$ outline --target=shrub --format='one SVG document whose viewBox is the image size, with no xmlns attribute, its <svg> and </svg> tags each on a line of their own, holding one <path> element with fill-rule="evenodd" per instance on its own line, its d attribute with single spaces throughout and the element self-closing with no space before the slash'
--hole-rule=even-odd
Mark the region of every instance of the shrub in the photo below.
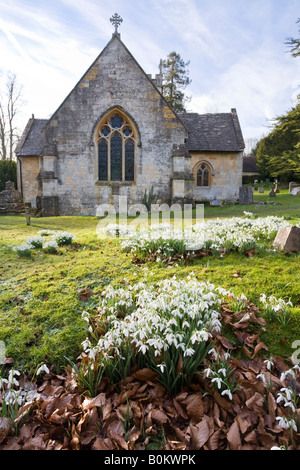
<svg viewBox="0 0 300 470">
<path fill-rule="evenodd" d="M 17 186 L 17 166 L 15 161 L 7 160 L 0 160 L 0 191 L 1 191 L 5 190 L 5 183 L 9 181 L 12 181 L 15 185 L 15 189 Z"/>
</svg>

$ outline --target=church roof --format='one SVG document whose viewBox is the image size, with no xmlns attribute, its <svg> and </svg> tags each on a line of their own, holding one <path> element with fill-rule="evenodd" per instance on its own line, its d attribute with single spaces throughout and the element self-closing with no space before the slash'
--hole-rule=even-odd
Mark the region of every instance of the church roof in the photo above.
<svg viewBox="0 0 300 470">
<path fill-rule="evenodd" d="M 239 152 L 243 150 L 245 146 L 237 114 L 235 109 L 232 109 L 230 113 L 207 114 L 189 113 L 180 114 L 180 118 L 184 122 L 190 133 L 186 145 L 189 151 L 226 152 Z"/>
<path fill-rule="evenodd" d="M 42 132 L 45 126 L 48 121 L 47 119 L 35 119 L 34 117 L 29 120 L 27 125 L 20 140 L 16 149 L 16 156 L 39 156 L 41 153 L 45 144 Z"/>
<path fill-rule="evenodd" d="M 243 159 L 243 172 L 250 173 L 259 173 L 259 171 L 257 167 L 257 157 L 255 156 L 245 156 Z"/>
</svg>

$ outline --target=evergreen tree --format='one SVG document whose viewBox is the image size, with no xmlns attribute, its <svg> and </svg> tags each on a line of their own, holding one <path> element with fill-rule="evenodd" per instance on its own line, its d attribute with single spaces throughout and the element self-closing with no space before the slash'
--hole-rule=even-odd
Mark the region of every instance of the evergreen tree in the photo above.
<svg viewBox="0 0 300 470">
<path fill-rule="evenodd" d="M 281 179 L 283 181 L 287 181 L 295 179 L 300 181 L 300 96 L 299 96 L 297 105 L 285 114 L 276 118 L 274 127 L 271 133 L 259 142 L 257 148 L 257 163 L 258 167 L 264 176 L 269 176 Z"/>
<path fill-rule="evenodd" d="M 1 161 L 0 159 L 0 191 L 3 191 L 5 188 L 5 183 L 9 181 L 14 182 L 15 188 L 17 188 L 17 166 L 15 161 L 2 159 Z"/>
<path fill-rule="evenodd" d="M 300 38 L 288 38 L 286 42 L 285 43 L 290 49 L 290 51 L 293 57 L 295 57 L 300 56 Z M 297 21 L 298 24 L 300 24 L 300 17 Z M 299 29 L 299 35 L 300 33 L 300 27 Z"/>
<path fill-rule="evenodd" d="M 171 52 L 166 59 L 162 61 L 162 69 L 163 85 L 162 92 L 165 99 L 173 108 L 177 112 L 186 112 L 185 104 L 191 101 L 191 97 L 186 97 L 183 91 L 191 82 L 189 75 L 188 67 L 190 62 L 185 62 L 177 52 Z"/>
</svg>

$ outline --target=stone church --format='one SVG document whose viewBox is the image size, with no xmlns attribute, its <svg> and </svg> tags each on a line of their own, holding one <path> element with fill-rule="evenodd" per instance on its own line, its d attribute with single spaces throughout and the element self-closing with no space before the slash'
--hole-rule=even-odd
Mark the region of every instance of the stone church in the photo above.
<svg viewBox="0 0 300 470">
<path fill-rule="evenodd" d="M 128 204 L 141 203 L 145 192 L 153 191 L 158 203 L 193 203 L 208 202 L 218 199 L 237 203 L 242 179 L 244 142 L 236 110 L 232 108 L 229 113 L 208 114 L 186 113 L 177 114 L 162 96 L 162 78 L 160 73 L 153 78 L 146 74 L 122 41 L 118 29 L 120 17 L 115 16 L 115 31 L 108 44 L 59 107 L 49 119 L 37 119 L 31 116 L 16 149 L 18 168 L 18 187 L 25 202 L 29 202 L 44 216 L 67 215 L 95 215 L 100 204 L 114 204 L 117 208 L 119 196 L 126 196 Z"/>
</svg>

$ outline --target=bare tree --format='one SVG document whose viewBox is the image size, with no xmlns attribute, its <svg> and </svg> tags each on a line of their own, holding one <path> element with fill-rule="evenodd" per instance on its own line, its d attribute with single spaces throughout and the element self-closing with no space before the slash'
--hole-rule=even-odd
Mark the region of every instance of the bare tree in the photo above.
<svg viewBox="0 0 300 470">
<path fill-rule="evenodd" d="M 0 96 L 0 158 L 12 160 L 14 155 L 14 148 L 19 136 L 16 124 L 16 118 L 19 112 L 19 106 L 21 102 L 22 87 L 18 87 L 16 76 L 15 74 L 9 73 L 7 76 L 6 89 L 4 97 Z"/>
</svg>

